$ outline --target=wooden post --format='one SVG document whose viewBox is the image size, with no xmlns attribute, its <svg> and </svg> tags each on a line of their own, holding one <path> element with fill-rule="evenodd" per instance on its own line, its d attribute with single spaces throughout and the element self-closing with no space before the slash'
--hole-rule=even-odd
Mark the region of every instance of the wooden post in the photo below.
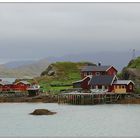
<svg viewBox="0 0 140 140">
<path fill-rule="evenodd" d="M 90 99 L 92 105 L 92 93 L 90 97 L 91 97 L 91 101 Z"/>
<path fill-rule="evenodd" d="M 95 95 L 93 95 L 93 104 L 95 104 Z"/>
<path fill-rule="evenodd" d="M 74 104 L 74 95 L 72 95 L 72 104 Z"/>
<path fill-rule="evenodd" d="M 82 103 L 82 95 L 80 95 L 80 106 Z"/>
<path fill-rule="evenodd" d="M 76 104 L 76 95 L 73 95 L 73 101 L 74 99 L 73 104 Z"/>
<path fill-rule="evenodd" d="M 93 95 L 91 95 L 91 104 L 93 104 Z"/>
<path fill-rule="evenodd" d="M 76 104 L 79 104 L 80 97 L 81 96 L 77 95 L 76 100 Z"/>
<path fill-rule="evenodd" d="M 102 104 L 102 93 L 100 96 L 100 104 Z"/>
<path fill-rule="evenodd" d="M 75 95 L 75 103 L 77 106 L 78 102 L 78 95 Z"/>
<path fill-rule="evenodd" d="M 106 93 L 104 96 L 104 103 L 106 103 Z"/>
<path fill-rule="evenodd" d="M 74 101 L 73 95 L 71 95 L 72 99 L 71 105 L 72 103 L 73 105 L 73 99 Z"/>
<path fill-rule="evenodd" d="M 64 97 L 64 103 L 65 105 L 66 96 L 65 94 Z"/>
<path fill-rule="evenodd" d="M 82 94 L 81 97 L 81 104 L 84 104 L 84 98 Z"/>
<path fill-rule="evenodd" d="M 78 105 L 82 103 L 80 103 L 81 101 L 81 95 L 78 95 Z"/>
<path fill-rule="evenodd" d="M 75 98 L 75 103 L 77 106 L 78 102 L 78 95 L 76 95 Z"/>
<path fill-rule="evenodd" d="M 74 104 L 74 96 L 73 98 L 74 95 L 72 93 L 71 97 L 72 95 L 72 103 L 70 104 Z"/>
<path fill-rule="evenodd" d="M 73 95 L 74 101 L 73 105 L 74 104 L 76 104 L 76 95 Z"/>
<path fill-rule="evenodd" d="M 58 95 L 58 102 L 60 105 L 60 95 Z"/>
<path fill-rule="evenodd" d="M 70 102 L 70 95 L 68 95 L 68 105 Z"/>
<path fill-rule="evenodd" d="M 101 98 L 100 100 L 100 93 L 98 97 L 99 99 L 98 100 L 98 104 L 100 104 L 101 100 L 100 102 Z"/>
</svg>

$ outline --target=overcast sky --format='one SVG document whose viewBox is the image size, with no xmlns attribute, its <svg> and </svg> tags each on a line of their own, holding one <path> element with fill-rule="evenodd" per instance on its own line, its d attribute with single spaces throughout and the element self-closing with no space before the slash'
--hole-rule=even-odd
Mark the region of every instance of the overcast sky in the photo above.
<svg viewBox="0 0 140 140">
<path fill-rule="evenodd" d="M 133 49 L 139 50 L 140 46 L 140 3 L 0 3 L 0 60 L 13 59 L 38 59 L 50 56 L 61 56 L 69 54 L 75 54 L 93 52 L 93 53 L 101 51 L 130 51 Z"/>
</svg>

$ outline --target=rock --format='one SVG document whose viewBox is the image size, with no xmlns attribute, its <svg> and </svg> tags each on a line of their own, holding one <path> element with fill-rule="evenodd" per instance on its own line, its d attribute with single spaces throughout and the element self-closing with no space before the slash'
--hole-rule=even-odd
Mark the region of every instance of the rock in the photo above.
<svg viewBox="0 0 140 140">
<path fill-rule="evenodd" d="M 36 109 L 31 113 L 29 114 L 34 115 L 51 115 L 56 114 L 56 112 L 52 112 L 46 109 Z"/>
<path fill-rule="evenodd" d="M 49 65 L 47 69 L 41 73 L 41 76 L 46 76 L 44 75 L 51 76 L 55 76 L 56 75 L 56 71 L 53 65 Z"/>
</svg>

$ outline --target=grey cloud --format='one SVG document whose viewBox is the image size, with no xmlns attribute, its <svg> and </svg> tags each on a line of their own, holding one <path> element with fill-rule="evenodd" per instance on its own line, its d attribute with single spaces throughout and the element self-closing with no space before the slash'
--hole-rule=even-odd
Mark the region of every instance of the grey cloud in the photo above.
<svg viewBox="0 0 140 140">
<path fill-rule="evenodd" d="M 1 51 L 0 53 L 1 57 L 20 58 L 39 58 L 49 56 L 58 56 L 68 54 L 75 53 L 106 51 L 123 51 L 128 50 L 134 48 L 139 49 L 140 44 L 139 40 L 140 32 L 140 3 L 0 3 L 0 45 Z"/>
</svg>

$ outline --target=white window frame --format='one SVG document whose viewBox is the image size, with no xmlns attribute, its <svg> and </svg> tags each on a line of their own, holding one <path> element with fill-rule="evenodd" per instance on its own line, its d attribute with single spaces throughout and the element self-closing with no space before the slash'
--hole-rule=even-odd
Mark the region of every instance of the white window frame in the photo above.
<svg viewBox="0 0 140 140">
<path fill-rule="evenodd" d="M 88 75 L 92 75 L 92 72 L 88 72 Z"/>
<path fill-rule="evenodd" d="M 87 72 L 84 72 L 84 76 L 87 76 Z"/>
<path fill-rule="evenodd" d="M 100 72 L 96 72 L 95 75 L 99 76 L 100 74 Z"/>
</svg>

